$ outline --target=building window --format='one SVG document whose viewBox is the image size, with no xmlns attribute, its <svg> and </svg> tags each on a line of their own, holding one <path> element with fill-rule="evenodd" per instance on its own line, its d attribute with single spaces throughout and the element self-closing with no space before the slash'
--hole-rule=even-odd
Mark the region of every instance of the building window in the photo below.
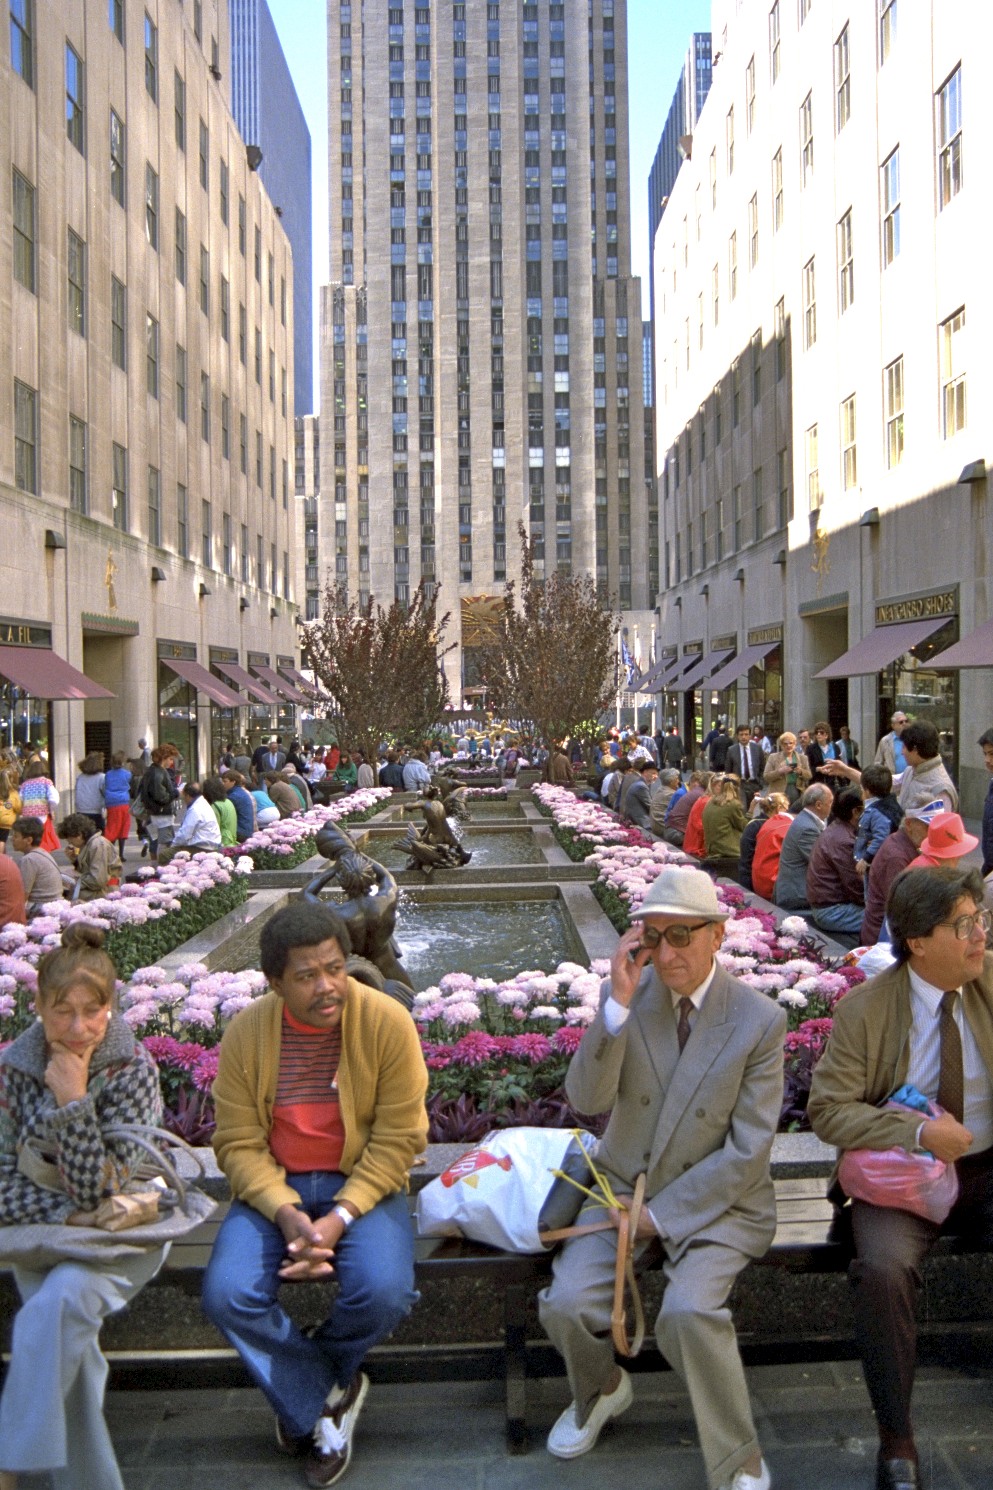
<svg viewBox="0 0 993 1490">
<path fill-rule="evenodd" d="M 85 154 L 84 105 L 84 75 L 83 62 L 72 46 L 67 44 L 65 60 L 66 106 L 66 126 L 68 139 L 81 154 Z"/>
<path fill-rule="evenodd" d="M 261 285 L 262 279 L 262 272 L 261 268 L 262 260 L 262 240 L 260 227 L 256 226 L 254 230 L 254 276 L 257 282 Z"/>
<path fill-rule="evenodd" d="M 782 226 L 784 213 L 783 192 L 783 172 L 782 151 L 780 147 L 775 154 L 772 161 L 773 230 L 777 233 Z"/>
<path fill-rule="evenodd" d="M 227 161 L 221 158 L 219 165 L 219 186 L 220 214 L 222 223 L 227 227 L 229 219 L 229 169 Z"/>
<path fill-rule="evenodd" d="M 275 273 L 274 270 L 274 255 L 270 252 L 268 255 L 268 298 L 270 306 L 274 306 Z"/>
<path fill-rule="evenodd" d="M 883 209 L 883 238 L 882 249 L 884 266 L 891 264 L 900 252 L 900 179 L 899 148 L 898 146 L 884 162 L 881 168 L 881 194 Z"/>
<path fill-rule="evenodd" d="M 263 440 L 262 431 L 256 430 L 255 472 L 256 485 L 261 490 L 263 483 Z"/>
<path fill-rule="evenodd" d="M 805 430 L 805 464 L 809 511 L 817 511 L 822 506 L 822 492 L 819 478 L 818 453 L 818 426 L 816 422 Z"/>
<path fill-rule="evenodd" d="M 148 395 L 158 399 L 159 387 L 159 323 L 150 314 L 146 314 L 146 383 Z"/>
<path fill-rule="evenodd" d="M 247 314 L 245 304 L 239 304 L 239 357 L 242 365 L 247 365 Z"/>
<path fill-rule="evenodd" d="M 126 533 L 129 529 L 128 496 L 128 467 L 127 450 L 115 442 L 112 446 L 112 515 L 113 527 Z"/>
<path fill-rule="evenodd" d="M 209 135 L 208 126 L 201 118 L 199 124 L 199 174 L 201 187 L 206 191 L 209 185 Z"/>
<path fill-rule="evenodd" d="M 33 88 L 33 0 L 10 0 L 10 57 L 12 70 L 21 76 L 28 86 Z"/>
<path fill-rule="evenodd" d="M 885 432 L 887 468 L 892 469 L 901 463 L 904 443 L 903 415 L 904 409 L 903 380 L 903 360 L 902 355 L 886 367 L 884 372 Z"/>
<path fill-rule="evenodd" d="M 67 229 L 67 299 L 68 325 L 70 330 L 81 336 L 86 336 L 85 281 L 86 274 L 85 263 L 85 243 L 72 229 Z"/>
<path fill-rule="evenodd" d="M 759 543 L 764 535 L 764 510 L 762 486 L 762 469 L 758 468 L 753 473 L 753 508 L 754 540 Z"/>
<path fill-rule="evenodd" d="M 732 429 L 738 429 L 740 421 L 741 393 L 741 364 L 740 359 L 735 359 L 732 364 Z"/>
<path fill-rule="evenodd" d="M 111 290 L 112 357 L 113 364 L 125 372 L 127 365 L 127 297 L 126 286 L 112 275 Z"/>
<path fill-rule="evenodd" d="M 245 523 L 240 526 L 240 577 L 242 582 L 246 583 L 250 581 L 249 529 Z"/>
<path fill-rule="evenodd" d="M 239 195 L 238 204 L 238 240 L 240 253 L 244 258 L 246 251 L 246 235 L 247 213 L 246 202 L 243 196 Z"/>
<path fill-rule="evenodd" d="M 799 0 L 799 25 L 802 26 L 810 12 L 812 6 L 813 0 Z"/>
<path fill-rule="evenodd" d="M 802 185 L 806 185 L 813 173 L 814 159 L 814 152 L 812 118 L 812 94 L 808 93 L 800 107 L 801 176 Z"/>
<path fill-rule="evenodd" d="M 230 459 L 230 402 L 227 394 L 222 394 L 220 410 L 221 421 L 222 455 L 224 459 Z"/>
<path fill-rule="evenodd" d="M 37 495 L 37 396 L 35 390 L 15 378 L 14 385 L 14 406 L 15 418 L 14 425 L 15 483 L 17 489 Z"/>
<path fill-rule="evenodd" d="M 185 81 L 177 70 L 174 74 L 174 104 L 175 138 L 177 147 L 180 151 L 185 152 L 186 146 L 186 90 Z"/>
<path fill-rule="evenodd" d="M 792 518 L 790 480 L 788 456 L 787 448 L 783 448 L 777 452 L 777 488 L 778 498 L 777 525 L 780 530 L 784 529 Z"/>
<path fill-rule="evenodd" d="M 87 512 L 86 445 L 86 427 L 85 422 L 70 414 L 69 419 L 69 500 L 71 509 L 83 514 Z"/>
<path fill-rule="evenodd" d="M 732 492 L 732 553 L 738 553 L 744 545 L 744 519 L 742 507 L 741 485 L 734 485 Z"/>
<path fill-rule="evenodd" d="M 849 27 L 845 25 L 834 45 L 834 75 L 836 98 L 836 133 L 840 133 L 849 120 L 851 109 Z"/>
<path fill-rule="evenodd" d="M 746 67 L 745 78 L 746 126 L 746 133 L 750 135 L 754 127 L 755 119 L 755 59 L 753 54 Z"/>
<path fill-rule="evenodd" d="M 201 521 L 202 543 L 201 561 L 205 567 L 211 568 L 213 564 L 212 517 L 212 507 L 210 502 L 202 499 L 201 506 Z"/>
<path fill-rule="evenodd" d="M 125 0 L 109 0 L 109 24 L 115 38 L 123 45 L 125 40 L 125 15 L 124 6 Z"/>
<path fill-rule="evenodd" d="M 175 267 L 176 277 L 179 283 L 185 286 L 187 270 L 187 225 L 185 216 L 177 206 L 175 218 Z"/>
<path fill-rule="evenodd" d="M 269 450 L 269 482 L 270 498 L 274 503 L 276 499 L 276 486 L 277 482 L 276 471 L 276 454 L 274 446 L 270 445 Z"/>
<path fill-rule="evenodd" d="M 209 296 L 210 262 L 209 250 L 201 243 L 200 255 L 199 300 L 201 311 L 209 318 L 210 301 Z"/>
<path fill-rule="evenodd" d="M 880 14 L 879 26 L 880 48 L 880 66 L 884 65 L 889 58 L 896 43 L 897 33 L 897 0 L 880 0 L 879 6 Z"/>
<path fill-rule="evenodd" d="M 804 345 L 804 350 L 809 349 L 816 341 L 816 305 L 815 282 L 815 261 L 813 256 L 804 267 L 803 272 Z"/>
<path fill-rule="evenodd" d="M 962 106 L 961 67 L 959 66 L 937 94 L 938 124 L 938 176 L 940 208 L 945 208 L 962 187 Z"/>
<path fill-rule="evenodd" d="M 712 295 L 713 323 L 716 327 L 719 322 L 719 267 L 715 264 L 712 270 Z"/>
<path fill-rule="evenodd" d="M 204 442 L 209 443 L 210 439 L 210 381 L 207 373 L 201 371 L 200 387 L 201 436 Z"/>
<path fill-rule="evenodd" d="M 940 325 L 941 384 L 942 390 L 942 431 L 944 439 L 950 438 L 966 426 L 966 380 L 964 366 L 964 347 L 965 311 L 963 307 Z"/>
<path fill-rule="evenodd" d="M 35 255 L 35 189 L 22 174 L 14 168 L 12 178 L 13 253 L 13 267 L 15 279 L 34 294 L 36 286 Z"/>
<path fill-rule="evenodd" d="M 153 101 L 157 101 L 158 75 L 157 29 L 146 11 L 144 19 L 144 48 L 145 54 L 144 73 L 146 90 Z"/>
<path fill-rule="evenodd" d="M 753 407 L 757 406 L 761 400 L 762 341 L 761 330 L 757 330 L 753 335 L 751 341 L 752 395 Z"/>
<path fill-rule="evenodd" d="M 225 512 L 222 516 L 222 564 L 223 572 L 227 575 L 232 575 L 233 569 L 232 538 L 232 528 L 230 514 Z"/>
<path fill-rule="evenodd" d="M 261 387 L 262 369 L 262 336 L 260 328 L 255 327 L 254 354 L 254 371 L 256 383 Z"/>
<path fill-rule="evenodd" d="M 712 210 L 716 208 L 717 202 L 717 169 L 716 146 L 711 150 L 710 159 L 710 177 L 711 199 Z"/>
<path fill-rule="evenodd" d="M 220 326 L 222 339 L 229 342 L 230 336 L 230 286 L 228 280 L 222 275 L 220 283 Z"/>
<path fill-rule="evenodd" d="M 153 249 L 158 250 L 159 183 L 157 174 L 149 163 L 146 163 L 145 180 L 145 215 L 146 237 L 148 242 Z"/>
<path fill-rule="evenodd" d="M 751 269 L 755 268 L 758 262 L 759 248 L 759 226 L 757 193 L 749 199 L 748 210 L 749 254 L 749 265 Z"/>
<path fill-rule="evenodd" d="M 769 13 L 770 78 L 773 85 L 777 81 L 780 70 L 780 11 L 779 0 L 776 0 Z"/>
<path fill-rule="evenodd" d="M 726 151 L 727 173 L 730 177 L 734 169 L 734 109 L 733 104 L 726 115 Z"/>
<path fill-rule="evenodd" d="M 780 381 L 785 377 L 787 356 L 786 341 L 785 298 L 781 298 L 776 304 L 774 315 L 774 326 L 776 381 Z"/>
<path fill-rule="evenodd" d="M 850 308 L 854 299 L 854 283 L 852 213 L 850 208 L 837 225 L 837 241 L 839 288 L 839 310 L 842 315 Z"/>
<path fill-rule="evenodd" d="M 856 430 L 856 402 L 854 394 L 842 401 L 840 408 L 842 457 L 842 483 L 844 490 L 854 489 L 857 485 Z"/>
<path fill-rule="evenodd" d="M 184 484 L 177 484 L 177 550 L 180 557 L 186 559 L 190 558 L 189 536 L 188 491 Z"/>
<path fill-rule="evenodd" d="M 736 232 L 732 232 L 729 241 L 729 299 L 733 301 L 736 297 L 737 287 L 737 251 Z"/>
<path fill-rule="evenodd" d="M 125 159 L 125 126 L 115 111 L 111 108 L 110 115 L 110 183 L 112 196 L 120 206 L 125 207 L 125 186 L 126 182 Z"/>
<path fill-rule="evenodd" d="M 194 34 L 198 43 L 202 43 L 202 0 L 194 0 L 193 9 L 193 20 Z"/>
<path fill-rule="evenodd" d="M 161 516 L 160 473 L 158 469 L 150 465 L 148 469 L 147 492 L 148 537 L 149 543 L 156 546 L 161 546 Z"/>
<path fill-rule="evenodd" d="M 240 414 L 240 467 L 241 473 L 247 475 L 248 445 L 248 426 L 246 414 Z"/>
<path fill-rule="evenodd" d="M 181 344 L 176 344 L 176 353 L 175 372 L 176 380 L 176 412 L 178 420 L 185 424 L 187 420 L 188 404 L 188 386 L 187 353 L 185 348 Z"/>
</svg>

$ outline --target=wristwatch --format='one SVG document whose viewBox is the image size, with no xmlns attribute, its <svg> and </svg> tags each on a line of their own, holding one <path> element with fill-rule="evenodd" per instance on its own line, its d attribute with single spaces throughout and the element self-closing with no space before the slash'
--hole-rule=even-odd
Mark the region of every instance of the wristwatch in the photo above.
<svg viewBox="0 0 993 1490">
<path fill-rule="evenodd" d="M 346 1230 L 351 1226 L 355 1218 L 349 1210 L 343 1205 L 335 1205 L 332 1209 L 332 1214 L 337 1215 L 341 1220 Z"/>
</svg>

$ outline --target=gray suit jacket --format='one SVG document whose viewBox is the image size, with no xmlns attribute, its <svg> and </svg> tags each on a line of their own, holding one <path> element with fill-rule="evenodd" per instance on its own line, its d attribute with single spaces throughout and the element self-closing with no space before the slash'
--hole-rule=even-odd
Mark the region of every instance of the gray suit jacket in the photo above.
<svg viewBox="0 0 993 1490">
<path fill-rule="evenodd" d="M 783 1043 L 787 1015 L 776 1003 L 718 968 L 680 1056 L 671 994 L 648 965 L 638 985 L 627 1021 L 616 1036 L 609 1035 L 602 1010 L 610 991 L 609 979 L 602 985 L 600 1010 L 572 1061 L 566 1079 L 566 1093 L 577 1110 L 590 1114 L 613 1109 L 596 1159 L 615 1185 L 630 1192 L 637 1174 L 645 1171 L 648 1207 L 663 1234 L 668 1255 L 676 1260 L 693 1241 L 719 1242 L 756 1258 L 766 1251 L 775 1232 L 775 1199 L 768 1161 L 783 1099 Z"/>
<path fill-rule="evenodd" d="M 776 905 L 783 909 L 809 909 L 806 891 L 806 873 L 810 857 L 823 829 L 823 825 L 810 811 L 803 810 L 797 816 L 787 832 L 783 841 L 773 898 Z"/>
</svg>

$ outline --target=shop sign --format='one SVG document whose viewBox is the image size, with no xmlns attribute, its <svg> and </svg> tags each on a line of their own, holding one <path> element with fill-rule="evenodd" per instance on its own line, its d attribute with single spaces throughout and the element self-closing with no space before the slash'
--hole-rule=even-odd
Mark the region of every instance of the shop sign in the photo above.
<svg viewBox="0 0 993 1490">
<path fill-rule="evenodd" d="M 246 655 L 247 659 L 247 665 L 250 667 L 269 666 L 269 654 L 256 651 L 248 651 Z"/>
<path fill-rule="evenodd" d="M 957 586 L 943 591 L 909 598 L 902 600 L 877 604 L 875 608 L 875 622 L 877 626 L 923 619 L 955 616 L 958 611 L 958 597 Z"/>
<path fill-rule="evenodd" d="M 703 640 L 683 644 L 682 653 L 684 657 L 697 656 L 702 656 L 703 652 Z"/>
<path fill-rule="evenodd" d="M 14 646 L 52 648 L 52 635 L 51 628 L 12 618 L 0 617 L 0 644 Z"/>
<path fill-rule="evenodd" d="M 772 645 L 783 642 L 783 624 L 779 624 L 750 629 L 747 634 L 747 644 L 751 646 Z"/>
<path fill-rule="evenodd" d="M 711 651 L 732 650 L 737 649 L 737 633 L 731 633 L 723 636 L 711 637 Z"/>
<path fill-rule="evenodd" d="M 237 649 L 211 646 L 209 649 L 209 657 L 211 664 L 220 663 L 237 664 L 238 660 L 238 654 Z"/>
<path fill-rule="evenodd" d="M 678 648 L 674 646 L 666 646 L 659 651 L 657 662 L 667 661 L 671 662 L 678 656 Z"/>
<path fill-rule="evenodd" d="M 163 640 L 157 642 L 157 654 L 158 658 L 167 662 L 171 659 L 196 661 L 196 644 Z"/>
</svg>

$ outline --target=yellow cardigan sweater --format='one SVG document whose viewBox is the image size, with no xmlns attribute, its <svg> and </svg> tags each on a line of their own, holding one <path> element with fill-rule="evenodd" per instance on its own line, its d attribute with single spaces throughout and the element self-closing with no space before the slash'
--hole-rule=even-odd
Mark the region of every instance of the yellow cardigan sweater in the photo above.
<svg viewBox="0 0 993 1490">
<path fill-rule="evenodd" d="M 337 1086 L 346 1140 L 339 1170 L 348 1177 L 337 1198 L 351 1202 L 362 1215 L 383 1198 L 404 1189 L 412 1160 L 425 1146 L 427 1135 L 425 1100 L 428 1080 L 416 1029 L 409 1013 L 394 999 L 349 977 L 347 998 L 342 1015 L 342 1044 Z M 270 1153 L 269 1142 L 280 1060 L 283 1000 L 271 991 L 238 1014 L 228 1027 L 221 1044 L 218 1072 L 213 1087 L 217 1124 L 213 1140 L 214 1151 L 234 1196 L 272 1220 L 281 1204 L 300 1204 L 300 1196 L 286 1181 L 286 1173 Z"/>
</svg>

